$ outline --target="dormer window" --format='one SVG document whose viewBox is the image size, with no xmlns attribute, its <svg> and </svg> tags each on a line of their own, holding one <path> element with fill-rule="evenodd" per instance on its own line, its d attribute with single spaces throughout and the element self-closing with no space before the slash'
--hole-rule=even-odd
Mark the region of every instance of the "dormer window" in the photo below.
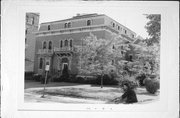
<svg viewBox="0 0 180 118">
<path fill-rule="evenodd" d="M 91 24 L 91 20 L 87 20 L 87 26 L 90 26 Z"/>
<path fill-rule="evenodd" d="M 48 25 L 48 30 L 50 30 L 50 25 Z"/>
</svg>

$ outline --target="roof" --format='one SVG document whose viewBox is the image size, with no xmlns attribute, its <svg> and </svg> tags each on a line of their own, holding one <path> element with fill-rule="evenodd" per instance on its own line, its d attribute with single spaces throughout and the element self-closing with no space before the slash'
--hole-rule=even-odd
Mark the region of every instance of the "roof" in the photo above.
<svg viewBox="0 0 180 118">
<path fill-rule="evenodd" d="M 95 17 L 100 16 L 104 16 L 104 14 L 100 14 L 94 13 L 92 14 L 78 14 L 75 16 L 74 16 L 71 18 L 66 19 L 62 20 L 55 21 L 40 23 L 43 24 L 47 24 L 52 23 L 65 21 L 70 20 L 80 19 L 85 18 Z"/>
</svg>

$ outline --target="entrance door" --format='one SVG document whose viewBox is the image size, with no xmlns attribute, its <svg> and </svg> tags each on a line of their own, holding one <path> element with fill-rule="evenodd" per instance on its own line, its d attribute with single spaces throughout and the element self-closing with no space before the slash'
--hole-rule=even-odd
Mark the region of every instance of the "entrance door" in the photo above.
<svg viewBox="0 0 180 118">
<path fill-rule="evenodd" d="M 63 58 L 62 61 L 62 78 L 65 79 L 69 78 L 69 72 L 68 63 L 68 59 L 67 58 Z"/>
</svg>

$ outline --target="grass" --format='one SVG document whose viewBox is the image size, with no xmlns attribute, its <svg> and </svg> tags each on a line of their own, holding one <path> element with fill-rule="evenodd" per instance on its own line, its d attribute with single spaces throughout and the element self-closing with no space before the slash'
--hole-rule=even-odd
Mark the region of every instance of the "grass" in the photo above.
<svg viewBox="0 0 180 118">
<path fill-rule="evenodd" d="M 117 97 L 120 97 L 122 94 L 122 90 L 120 89 L 95 89 L 79 88 L 63 88 L 59 89 L 55 89 L 51 90 L 51 89 L 46 90 L 45 94 L 56 96 L 72 97 L 75 98 L 92 99 L 98 100 L 107 101 L 111 100 Z M 37 91 L 33 91 L 39 94 L 42 94 L 43 91 L 41 90 Z"/>
</svg>

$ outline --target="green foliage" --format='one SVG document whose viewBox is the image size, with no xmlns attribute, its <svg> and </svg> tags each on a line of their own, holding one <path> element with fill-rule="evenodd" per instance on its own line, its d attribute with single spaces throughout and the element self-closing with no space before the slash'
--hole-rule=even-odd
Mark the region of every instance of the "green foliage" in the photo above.
<svg viewBox="0 0 180 118">
<path fill-rule="evenodd" d="M 145 84 L 146 90 L 150 93 L 155 94 L 159 88 L 160 86 L 159 79 L 154 79 L 146 78 L 145 80 Z"/>
</svg>

